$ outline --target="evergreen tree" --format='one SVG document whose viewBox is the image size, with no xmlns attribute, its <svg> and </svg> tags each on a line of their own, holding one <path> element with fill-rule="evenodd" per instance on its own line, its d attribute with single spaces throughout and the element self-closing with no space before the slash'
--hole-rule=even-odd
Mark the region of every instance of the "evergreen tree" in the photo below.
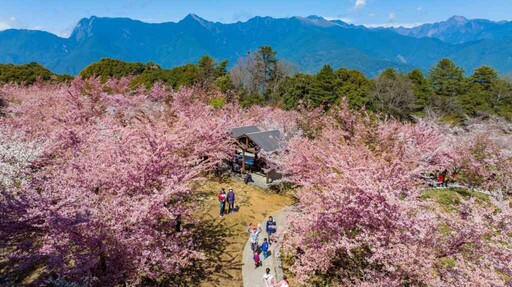
<svg viewBox="0 0 512 287">
<path fill-rule="evenodd" d="M 307 106 L 311 106 L 311 94 L 313 84 L 315 80 L 315 76 L 310 75 L 306 74 L 298 73 L 291 77 L 287 77 L 285 81 L 279 86 L 279 99 L 283 101 L 285 109 L 292 109 L 297 107 L 298 105 L 303 104 Z"/>
<path fill-rule="evenodd" d="M 220 77 L 221 77 L 227 74 L 227 68 L 229 61 L 227 60 L 223 60 L 218 64 L 216 68 L 217 76 Z"/>
<path fill-rule="evenodd" d="M 84 78 L 97 77 L 101 77 L 102 80 L 105 81 L 109 78 L 114 78 L 118 79 L 124 77 L 138 75 L 142 74 L 145 70 L 149 69 L 156 70 L 160 69 L 160 67 L 150 62 L 147 66 L 141 63 L 135 63 L 125 62 L 120 60 L 108 58 L 104 58 L 97 62 L 91 64 L 81 71 L 80 75 Z"/>
<path fill-rule="evenodd" d="M 0 64 L 0 83 L 13 83 L 29 85 L 33 84 L 38 78 L 43 81 L 62 82 L 67 82 L 73 79 L 73 77 L 68 75 L 57 75 L 52 72 L 39 64 L 35 62 L 21 65 L 5 64 Z"/>
<path fill-rule="evenodd" d="M 469 77 L 467 82 L 468 84 L 468 88 L 466 93 L 459 98 L 465 113 L 470 116 L 489 115 L 494 113 L 493 100 L 493 91 L 495 84 L 498 79 L 498 75 L 495 70 L 487 66 L 483 66 L 475 70 L 474 74 Z"/>
<path fill-rule="evenodd" d="M 316 76 L 312 86 L 311 95 L 311 103 L 314 107 L 323 106 L 327 109 L 329 107 L 336 102 L 338 97 L 336 93 L 336 86 L 337 82 L 336 77 L 334 71 L 330 65 L 324 65 L 323 67 Z"/>
<path fill-rule="evenodd" d="M 426 108 L 432 105 L 432 90 L 429 83 L 428 79 L 425 78 L 422 72 L 418 69 L 414 69 L 406 75 L 411 81 L 414 86 L 414 90 L 415 102 L 416 106 L 415 111 L 419 113 L 423 112 Z"/>
<path fill-rule="evenodd" d="M 470 77 L 470 83 L 474 85 L 479 85 L 480 88 L 489 91 L 491 90 L 493 85 L 498 79 L 498 73 L 492 68 L 488 66 L 483 66 L 475 70 L 474 74 Z"/>
<path fill-rule="evenodd" d="M 216 64 L 214 59 L 211 57 L 206 55 L 202 57 L 201 57 L 198 62 L 199 72 L 200 81 L 206 85 L 206 86 L 213 82 L 217 76 Z"/>
<path fill-rule="evenodd" d="M 335 90 L 337 95 L 337 105 L 343 97 L 346 97 L 348 101 L 350 107 L 355 109 L 359 109 L 368 104 L 368 98 L 370 90 L 372 85 L 370 80 L 365 77 L 362 73 L 356 70 L 349 70 L 342 68 L 337 70 L 335 74 L 337 79 L 336 84 Z"/>
<path fill-rule="evenodd" d="M 257 54 L 256 53 L 257 60 L 256 64 L 258 68 L 262 70 L 263 74 L 263 80 L 267 83 L 271 82 L 276 79 L 278 72 L 278 59 L 276 58 L 277 52 L 269 46 L 262 46 L 259 50 Z"/>
<path fill-rule="evenodd" d="M 461 67 L 456 66 L 454 62 L 448 59 L 442 59 L 432 68 L 429 75 L 429 79 L 434 95 L 434 99 L 433 103 L 436 108 L 446 114 L 460 114 L 460 106 L 456 98 L 464 93 L 464 71 Z"/>
</svg>

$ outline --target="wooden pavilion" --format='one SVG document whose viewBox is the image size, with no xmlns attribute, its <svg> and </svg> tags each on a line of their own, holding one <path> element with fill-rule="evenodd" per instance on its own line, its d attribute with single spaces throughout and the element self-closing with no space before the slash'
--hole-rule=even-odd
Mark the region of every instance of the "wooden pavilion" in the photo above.
<svg viewBox="0 0 512 287">
<path fill-rule="evenodd" d="M 251 163 L 250 159 L 246 158 L 246 154 L 249 153 L 255 154 L 252 160 L 252 165 L 257 159 L 259 154 L 264 153 L 268 154 L 279 150 L 283 139 L 281 133 L 277 130 L 261 131 L 257 126 L 247 126 L 243 127 L 233 128 L 231 131 L 231 137 L 235 139 L 238 147 L 242 150 L 242 156 L 241 161 L 242 163 L 241 170 L 243 174 L 246 169 L 246 164 Z M 268 184 L 268 172 L 265 172 L 266 180 Z"/>
</svg>

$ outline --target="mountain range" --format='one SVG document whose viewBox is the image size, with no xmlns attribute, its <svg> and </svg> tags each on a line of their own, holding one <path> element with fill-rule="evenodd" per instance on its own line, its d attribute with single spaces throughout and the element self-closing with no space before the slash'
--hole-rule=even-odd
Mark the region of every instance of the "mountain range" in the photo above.
<svg viewBox="0 0 512 287">
<path fill-rule="evenodd" d="M 144 62 L 151 61 L 167 68 L 195 62 L 203 55 L 209 55 L 217 59 L 229 59 L 232 66 L 241 57 L 263 45 L 270 45 L 278 52 L 278 56 L 294 64 L 303 72 L 316 72 L 326 63 L 336 68 L 358 69 L 370 77 L 378 75 L 385 68 L 392 67 L 405 71 L 417 68 L 427 71 L 441 58 L 450 58 L 469 73 L 483 65 L 490 65 L 503 74 L 512 72 L 512 22 L 495 22 L 487 20 L 469 20 L 460 16 L 455 16 L 443 22 L 427 24 L 412 28 L 370 28 L 354 25 L 338 20 L 327 20 L 318 16 L 281 18 L 255 17 L 247 21 L 228 24 L 208 21 L 196 15 L 190 14 L 179 22 L 147 23 L 127 18 L 102 18 L 93 16 L 79 21 L 69 38 L 62 38 L 44 31 L 11 29 L 0 32 L 0 63 L 20 64 L 35 61 L 55 72 L 75 75 L 88 65 L 102 58 L 113 58 L 134 62 Z"/>
</svg>

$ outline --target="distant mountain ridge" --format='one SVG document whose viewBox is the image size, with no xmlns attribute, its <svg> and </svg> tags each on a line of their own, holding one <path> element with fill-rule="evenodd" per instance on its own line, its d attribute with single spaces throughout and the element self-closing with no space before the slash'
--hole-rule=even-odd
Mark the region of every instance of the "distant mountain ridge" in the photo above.
<svg viewBox="0 0 512 287">
<path fill-rule="evenodd" d="M 482 40 L 497 40 L 512 36 L 512 22 L 502 21 L 498 22 L 482 19 L 478 19 L 470 20 L 462 16 L 453 16 L 446 21 L 430 24 L 426 24 L 411 28 L 406 28 L 402 27 L 396 28 L 390 28 L 400 34 L 420 38 L 425 37 L 436 38 L 443 41 L 454 44 L 460 44 L 473 41 Z"/>
<path fill-rule="evenodd" d="M 106 57 L 135 62 L 153 62 L 167 68 L 194 62 L 206 54 L 218 59 L 229 59 L 232 65 L 241 57 L 263 45 L 270 45 L 278 52 L 278 56 L 292 62 L 305 72 L 317 72 L 325 63 L 337 68 L 342 67 L 360 70 L 368 76 L 376 76 L 385 68 L 392 67 L 406 71 L 417 67 L 426 71 L 442 57 L 451 58 L 469 72 L 482 65 L 490 65 L 502 73 L 512 72 L 512 40 L 505 34 L 511 22 L 481 22 L 470 34 L 463 25 L 436 23 L 409 29 L 404 28 L 390 29 L 371 29 L 337 20 L 327 20 L 318 16 L 281 18 L 255 17 L 247 21 L 228 24 L 208 21 L 194 14 L 190 14 L 179 22 L 147 23 L 127 18 L 105 18 L 92 16 L 79 21 L 69 38 L 62 38 L 46 32 L 23 30 L 6 30 L 0 32 L 0 63 L 22 64 L 35 61 L 58 73 L 77 74 L 89 64 Z M 475 35 L 467 39 L 458 35 Z"/>
</svg>

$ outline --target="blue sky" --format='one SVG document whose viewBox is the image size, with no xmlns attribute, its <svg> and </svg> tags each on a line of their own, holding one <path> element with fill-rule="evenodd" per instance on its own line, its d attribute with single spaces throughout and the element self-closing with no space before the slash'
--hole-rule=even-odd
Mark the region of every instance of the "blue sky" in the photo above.
<svg viewBox="0 0 512 287">
<path fill-rule="evenodd" d="M 512 0 L 315 0 L 259 0 L 255 1 L 227 0 L 208 1 L 203 0 L 98 0 L 0 0 L 0 30 L 11 28 L 38 29 L 48 31 L 61 36 L 68 36 L 77 22 L 82 18 L 92 16 L 127 17 L 148 22 L 159 22 L 178 21 L 188 14 L 193 13 L 209 20 L 227 23 L 246 20 L 255 16 L 262 16 L 283 17 L 317 15 L 330 19 L 341 19 L 351 23 L 372 26 L 396 26 L 401 25 L 408 26 L 445 20 L 454 15 L 460 15 L 470 18 L 484 18 L 494 20 L 512 20 Z"/>
</svg>

